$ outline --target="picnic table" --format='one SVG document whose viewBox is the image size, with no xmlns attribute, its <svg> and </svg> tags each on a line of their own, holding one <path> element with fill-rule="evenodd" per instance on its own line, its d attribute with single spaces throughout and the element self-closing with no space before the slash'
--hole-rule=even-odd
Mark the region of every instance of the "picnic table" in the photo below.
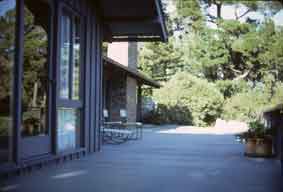
<svg viewBox="0 0 283 192">
<path fill-rule="evenodd" d="M 102 137 L 103 135 L 103 142 L 108 143 L 116 144 L 120 144 L 125 142 L 129 140 L 134 140 L 141 139 L 143 135 L 143 128 L 142 123 L 138 122 L 126 122 L 119 121 L 115 122 L 104 122 L 103 124 L 102 133 L 103 131 Z"/>
</svg>

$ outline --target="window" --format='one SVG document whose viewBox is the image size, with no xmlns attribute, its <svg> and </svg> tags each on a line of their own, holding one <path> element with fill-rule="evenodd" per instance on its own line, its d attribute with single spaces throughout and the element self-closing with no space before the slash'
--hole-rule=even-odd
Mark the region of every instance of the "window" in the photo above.
<svg viewBox="0 0 283 192">
<path fill-rule="evenodd" d="M 69 95 L 70 73 L 70 66 L 71 62 L 70 62 L 71 36 L 71 22 L 70 17 L 66 16 L 68 15 L 63 15 L 61 21 L 61 43 L 60 72 L 60 98 L 67 99 L 68 99 L 70 94 Z"/>
<path fill-rule="evenodd" d="M 58 147 L 59 151 L 63 151 L 61 150 L 76 148 L 78 139 L 76 137 L 80 127 L 80 111 L 75 109 L 67 108 L 60 108 L 58 111 L 58 127 L 57 131 L 58 139 Z"/>
<path fill-rule="evenodd" d="M 48 134 L 48 130 L 46 121 L 47 117 L 48 86 L 48 45 L 49 15 L 48 5 L 44 3 L 45 9 L 38 9 L 32 0 L 25 0 L 24 15 L 24 53 L 23 74 L 22 97 L 22 128 L 21 132 L 23 137 L 43 136 Z"/>
<path fill-rule="evenodd" d="M 80 91 L 80 53 L 80 22 L 78 18 L 76 17 L 74 21 L 74 34 L 73 53 L 73 80 L 72 99 L 76 99 L 77 100 L 79 99 Z"/>
<path fill-rule="evenodd" d="M 58 117 L 57 132 L 58 150 L 62 151 L 75 148 L 80 147 L 80 143 L 81 113 L 82 103 L 80 95 L 81 91 L 81 40 L 80 36 L 81 32 L 81 25 L 79 17 L 70 11 L 63 9 L 62 12 L 60 24 L 61 31 L 60 38 L 60 47 L 59 82 L 59 96 Z"/>
<path fill-rule="evenodd" d="M 11 145 L 12 141 L 12 131 L 13 113 L 12 109 L 13 107 L 12 103 L 13 99 L 13 84 L 14 74 L 13 72 L 14 68 L 15 46 L 15 39 L 16 17 L 16 0 L 1 0 L 0 3 L 0 107 L 0 164 L 11 161 L 12 147 Z"/>
<path fill-rule="evenodd" d="M 71 15 L 64 11 L 61 20 L 61 45 L 60 50 L 61 54 L 60 61 L 60 98 L 63 99 L 79 100 L 80 98 L 80 56 L 80 21 L 78 17 Z"/>
</svg>

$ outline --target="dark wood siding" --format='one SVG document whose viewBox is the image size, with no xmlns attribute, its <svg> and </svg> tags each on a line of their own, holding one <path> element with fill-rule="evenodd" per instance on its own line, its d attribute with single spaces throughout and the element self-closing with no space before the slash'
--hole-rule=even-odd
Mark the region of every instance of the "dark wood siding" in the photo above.
<svg viewBox="0 0 283 192">
<path fill-rule="evenodd" d="M 86 18 L 87 25 L 86 26 L 86 47 L 85 51 L 86 55 L 86 69 L 85 78 L 86 82 L 85 87 L 86 87 L 85 94 L 86 98 L 85 103 L 85 122 L 86 134 L 85 132 L 86 140 L 86 144 L 89 152 L 99 151 L 100 147 L 100 128 L 102 105 L 102 58 L 101 54 L 102 42 L 102 28 L 100 19 L 99 14 L 97 10 L 98 5 L 91 3 L 91 1 L 85 1 L 86 8 L 85 12 L 87 13 Z"/>
<path fill-rule="evenodd" d="M 23 32 L 24 26 L 23 15 L 24 1 L 18 0 L 17 9 L 17 29 L 15 69 L 14 106 L 14 130 L 13 157 L 14 163 L 12 169 L 33 165 L 35 161 L 39 163 L 47 160 L 60 158 L 69 154 L 76 154 L 81 151 L 94 152 L 100 150 L 100 128 L 102 105 L 102 55 L 102 37 L 103 33 L 99 13 L 99 6 L 92 1 L 88 0 L 49 0 L 51 11 L 51 26 L 50 45 L 51 49 L 50 56 L 50 69 L 49 80 L 55 87 L 50 93 L 50 98 L 52 101 L 50 105 L 52 110 L 49 120 L 51 124 L 51 141 L 52 153 L 41 157 L 32 157 L 29 159 L 20 159 L 21 149 L 20 143 L 22 139 L 20 134 L 21 122 L 21 101 L 22 69 L 24 43 L 23 38 Z M 82 84 L 81 94 L 82 98 L 82 128 L 80 133 L 81 143 L 81 149 L 75 149 L 64 154 L 57 151 L 57 117 L 58 95 L 58 75 L 58 70 L 60 47 L 60 13 L 62 7 L 66 7 L 79 16 L 82 23 L 81 32 L 81 52 L 82 76 L 81 80 Z M 10 169 L 8 168 L 0 167 L 0 175 Z"/>
</svg>

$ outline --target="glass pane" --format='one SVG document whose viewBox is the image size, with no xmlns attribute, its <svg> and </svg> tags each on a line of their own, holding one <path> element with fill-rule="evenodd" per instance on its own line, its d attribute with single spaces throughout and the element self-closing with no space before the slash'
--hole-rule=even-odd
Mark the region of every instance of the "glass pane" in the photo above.
<svg viewBox="0 0 283 192">
<path fill-rule="evenodd" d="M 61 18 L 61 40 L 60 47 L 61 45 L 60 52 L 61 52 L 60 59 L 60 98 L 67 99 L 69 98 L 69 84 L 70 78 L 69 80 L 70 74 L 70 48 L 71 44 L 70 40 L 71 34 L 71 21 L 69 16 L 63 14 Z"/>
<path fill-rule="evenodd" d="M 74 36 L 73 53 L 73 88 L 72 99 L 77 100 L 79 99 L 79 95 L 80 91 L 79 86 L 80 88 L 80 22 L 78 18 L 76 18 L 74 24 Z"/>
<path fill-rule="evenodd" d="M 23 67 L 22 108 L 22 136 L 26 137 L 44 135 L 48 134 L 48 130 L 46 124 L 47 106 L 48 84 L 48 60 L 47 62 L 48 54 L 48 4 L 46 7 L 47 12 L 39 12 L 35 6 L 31 1 L 25 0 L 24 17 L 24 62 Z"/>
<path fill-rule="evenodd" d="M 11 144 L 12 142 L 12 101 L 13 99 L 12 95 L 13 87 L 13 69 L 14 65 L 15 43 L 15 38 L 16 2 L 15 0 L 1 0 L 0 3 L 0 107 L 0 164 L 7 162 L 11 160 L 12 148 Z"/>
<path fill-rule="evenodd" d="M 78 139 L 77 138 L 76 140 L 78 131 L 80 128 L 80 114 L 79 110 L 75 109 L 65 108 L 60 108 L 58 111 L 58 127 L 57 132 L 58 140 L 57 138 L 58 143 L 58 147 L 59 151 L 67 150 L 68 149 L 72 149 L 76 148 Z"/>
</svg>

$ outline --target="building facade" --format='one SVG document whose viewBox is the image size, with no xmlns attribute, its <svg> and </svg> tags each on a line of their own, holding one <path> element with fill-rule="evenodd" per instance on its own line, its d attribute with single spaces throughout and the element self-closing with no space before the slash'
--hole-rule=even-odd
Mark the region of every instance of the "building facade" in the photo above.
<svg viewBox="0 0 283 192">
<path fill-rule="evenodd" d="M 116 43 L 112 43 L 108 45 L 108 49 L 107 56 L 110 58 L 135 71 L 137 71 L 138 55 L 138 46 L 136 42 L 118 42 Z M 125 80 L 121 83 L 123 83 L 123 88 L 125 93 L 125 98 L 124 102 L 125 104 L 124 108 L 127 112 L 128 119 L 126 120 L 133 122 L 137 121 L 137 89 L 138 85 L 136 79 L 126 75 L 123 79 Z M 114 90 L 112 89 L 112 91 L 116 91 Z M 115 103 L 112 104 L 115 105 Z"/>
<path fill-rule="evenodd" d="M 48 161 L 93 152 L 100 149 L 100 129 L 103 100 L 102 96 L 103 90 L 102 86 L 103 78 L 102 41 L 147 41 L 166 40 L 166 34 L 160 0 L 133 1 L 127 0 L 122 1 L 106 0 L 95 1 L 91 0 L 1 0 L 0 5 L 0 149 L 0 173 L 18 169 Z"/>
<path fill-rule="evenodd" d="M 125 119 L 129 122 L 141 121 L 142 109 L 142 86 L 144 85 L 149 86 L 155 88 L 160 88 L 160 84 L 147 77 L 142 73 L 138 71 L 138 46 L 136 42 L 120 42 L 116 43 L 112 43 L 108 45 L 107 57 L 104 57 L 104 66 L 103 91 L 103 108 L 108 111 L 108 121 L 121 121 L 120 111 L 122 110 L 126 111 L 127 119 Z"/>
</svg>

